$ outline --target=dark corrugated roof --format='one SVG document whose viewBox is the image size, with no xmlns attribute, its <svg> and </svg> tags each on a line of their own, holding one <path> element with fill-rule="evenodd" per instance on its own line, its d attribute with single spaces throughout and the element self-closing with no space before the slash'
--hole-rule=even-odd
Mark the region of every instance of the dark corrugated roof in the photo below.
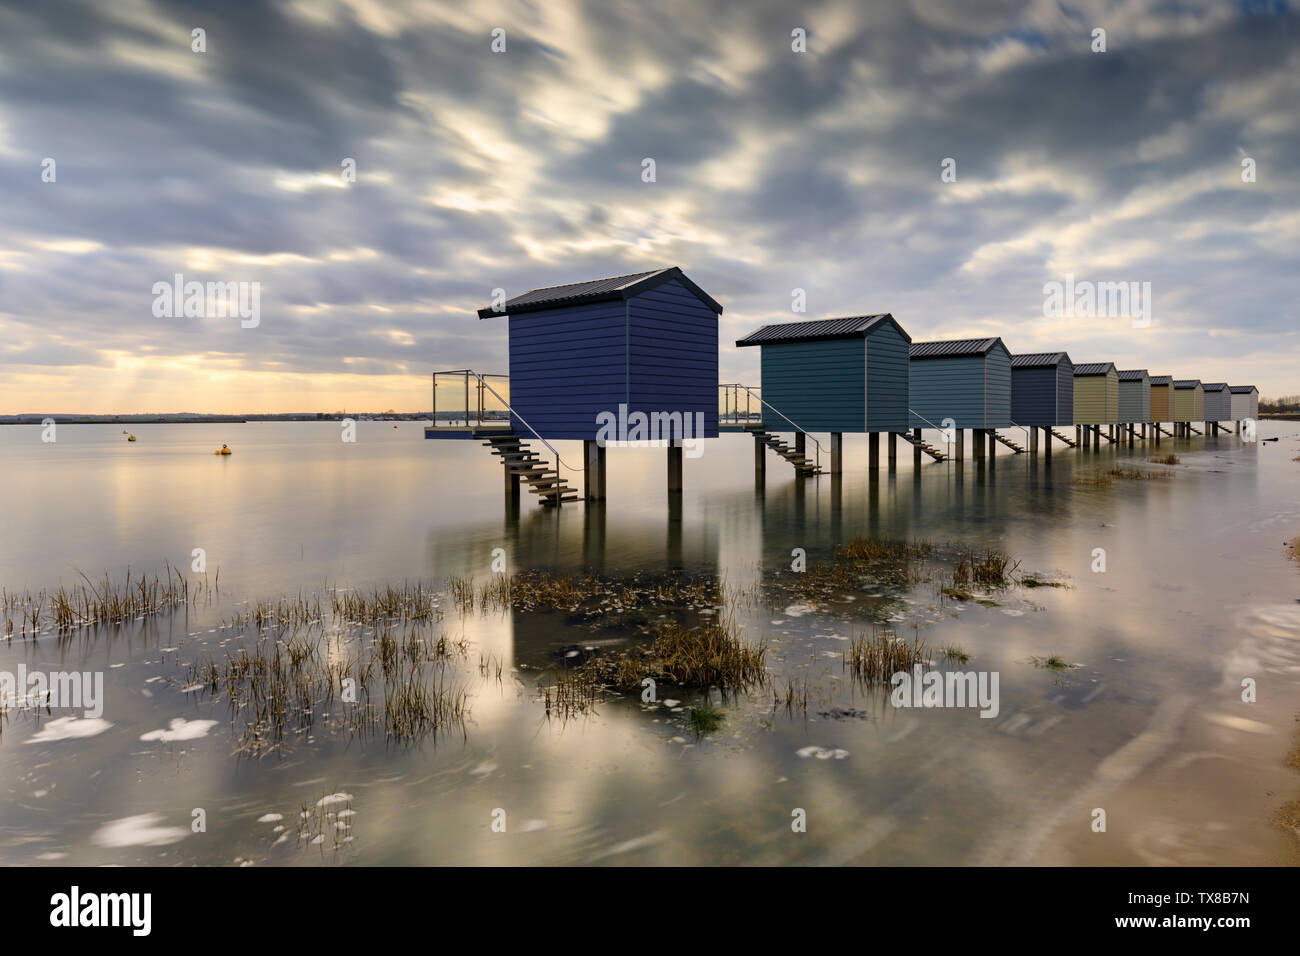
<svg viewBox="0 0 1300 956">
<path fill-rule="evenodd" d="M 1257 391 L 1256 387 L 1252 385 L 1246 385 L 1244 386 L 1230 386 L 1230 391 L 1234 393 L 1248 393 L 1252 391 Z"/>
<path fill-rule="evenodd" d="M 723 308 L 681 272 L 677 266 L 669 268 L 529 290 L 507 300 L 502 309 L 484 308 L 478 310 L 478 317 L 486 318 L 558 308 L 570 305 L 625 299 L 676 278 L 714 311 L 720 314 Z"/>
<path fill-rule="evenodd" d="M 1038 353 L 1013 355 L 1011 359 L 1012 368 L 1025 367 L 1032 367 L 1055 366 L 1063 361 L 1070 362 L 1067 352 L 1054 352 L 1052 353 Z"/>
<path fill-rule="evenodd" d="M 912 343 L 910 349 L 910 359 L 938 358 L 984 354 L 997 345 L 1005 346 L 998 337 L 960 340 L 935 341 Z"/>
<path fill-rule="evenodd" d="M 1163 375 L 1159 376 L 1151 376 L 1151 382 L 1152 386 L 1168 386 L 1173 384 L 1173 380 L 1171 375 Z"/>
<path fill-rule="evenodd" d="M 884 322 L 892 324 L 910 343 L 910 337 L 889 313 L 872 315 L 816 320 L 810 320 L 766 325 L 736 342 L 737 347 L 821 339 L 855 337 L 864 335 Z"/>
<path fill-rule="evenodd" d="M 1133 369 L 1129 370 L 1118 370 L 1119 379 L 1125 381 L 1139 381 L 1145 378 L 1149 378 L 1149 371 L 1146 369 Z"/>
<path fill-rule="evenodd" d="M 1177 389 L 1192 389 L 1201 384 L 1200 380 L 1176 380 L 1173 386 Z"/>
<path fill-rule="evenodd" d="M 1227 389 L 1228 387 L 1227 383 L 1203 383 L 1203 389 L 1206 391 L 1221 391 Z"/>
<path fill-rule="evenodd" d="M 1096 363 L 1075 364 L 1073 373 L 1077 376 L 1107 374 L 1109 370 L 1115 369 L 1114 362 L 1102 362 Z"/>
</svg>

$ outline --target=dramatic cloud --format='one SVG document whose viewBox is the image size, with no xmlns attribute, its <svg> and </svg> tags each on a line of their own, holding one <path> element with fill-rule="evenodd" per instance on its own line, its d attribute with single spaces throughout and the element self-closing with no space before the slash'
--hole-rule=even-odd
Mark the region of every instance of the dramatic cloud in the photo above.
<svg viewBox="0 0 1300 956">
<path fill-rule="evenodd" d="M 473 4 L 376 0 L 226 4 L 125 0 L 104 4 L 51 1 L 0 7 L 0 411 L 237 411 L 428 407 L 428 372 L 439 367 L 505 371 L 504 324 L 473 317 L 497 286 L 509 291 L 677 264 L 723 304 L 722 378 L 755 382 L 756 356 L 731 342 L 764 322 L 790 320 L 791 289 L 806 289 L 809 318 L 891 310 L 917 339 L 1000 333 L 1014 352 L 1066 348 L 1077 361 L 1111 360 L 1164 374 L 1257 383 L 1266 395 L 1299 391 L 1296 277 L 1300 272 L 1300 18 L 1283 3 L 914 0 L 910 3 L 656 3 L 499 0 Z M 1125 318 L 1043 318 L 1043 283 L 1066 278 L 1152 283 L 1155 323 L 1142 330 Z M 153 286 L 179 273 L 191 281 L 260 283 L 260 320 L 155 316 Z M 656 160 L 657 182 L 642 182 L 644 158 Z M 792 50 L 793 30 L 807 31 L 807 53 Z M 1106 30 L 1106 52 L 1093 52 L 1093 29 Z M 193 30 L 205 31 L 206 52 L 192 52 Z M 1242 160 L 1253 160 L 1257 181 L 1243 183 Z M 939 176 L 946 158 L 956 160 L 956 181 Z M 507 49 L 491 51 L 498 28 Z"/>
</svg>

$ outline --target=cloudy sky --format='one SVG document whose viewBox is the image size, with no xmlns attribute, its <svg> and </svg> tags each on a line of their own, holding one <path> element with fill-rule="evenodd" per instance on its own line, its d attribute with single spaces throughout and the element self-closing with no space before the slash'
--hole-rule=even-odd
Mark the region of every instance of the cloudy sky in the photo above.
<svg viewBox="0 0 1300 956">
<path fill-rule="evenodd" d="M 720 336 L 723 380 L 757 382 L 756 350 L 734 350 L 734 340 L 766 322 L 891 311 L 916 339 L 1001 335 L 1013 352 L 1067 349 L 1076 361 L 1109 360 L 1161 374 L 1258 384 L 1265 396 L 1300 390 L 1300 16 L 1281 2 L 978 0 L 727 2 L 289 0 L 270 3 L 18 0 L 0 5 L 0 412 L 241 411 L 428 408 L 428 372 L 439 367 L 506 371 L 505 323 L 474 317 L 498 286 L 509 292 L 677 264 L 725 307 Z M 1153 323 L 1143 329 L 1126 317 L 1044 317 L 1044 283 L 1075 280 L 1151 282 Z M 260 283 L 260 324 L 248 329 L 235 317 L 154 316 L 154 285 L 179 273 L 188 280 Z M 806 290 L 807 313 L 791 314 L 794 288 Z M 643 182 L 643 159 L 654 158 L 656 182 Z M 807 52 L 795 52 L 793 30 L 806 30 Z M 206 52 L 193 52 L 195 28 L 205 30 Z M 944 159 L 955 159 L 956 182 L 941 176 Z M 1093 52 L 1095 28 L 1105 29 L 1105 52 Z M 1254 160 L 1255 182 L 1243 182 L 1243 159 Z M 493 30 L 504 30 L 505 52 L 493 52 Z M 344 160 L 355 160 L 356 182 L 344 182 Z"/>
</svg>

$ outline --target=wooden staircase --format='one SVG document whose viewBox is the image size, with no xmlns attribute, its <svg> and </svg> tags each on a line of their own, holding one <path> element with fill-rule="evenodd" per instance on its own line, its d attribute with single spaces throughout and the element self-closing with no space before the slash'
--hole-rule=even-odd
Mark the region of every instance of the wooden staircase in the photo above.
<svg viewBox="0 0 1300 956">
<path fill-rule="evenodd" d="M 1054 428 L 1049 428 L 1051 435 L 1073 449 L 1074 448 L 1078 447 L 1078 443 L 1061 432 Z"/>
<path fill-rule="evenodd" d="M 947 455 L 942 451 L 936 447 L 931 445 L 922 439 L 915 438 L 911 433 L 905 432 L 898 432 L 899 437 L 916 447 L 936 461 L 941 462 L 947 460 Z"/>
<path fill-rule="evenodd" d="M 490 448 L 492 453 L 500 458 L 507 473 L 518 477 L 528 484 L 531 491 L 538 495 L 542 505 L 550 507 L 582 500 L 579 492 L 567 484 L 560 476 L 557 467 L 548 467 L 518 435 L 504 434 L 487 437 L 483 445 Z"/>
<path fill-rule="evenodd" d="M 823 473 L 815 461 L 809 461 L 793 447 L 786 444 L 776 436 L 762 428 L 756 427 L 748 430 L 760 441 L 794 466 L 796 473 L 799 477 L 806 477 L 818 475 Z"/>
<path fill-rule="evenodd" d="M 995 430 L 990 432 L 994 439 L 1005 446 L 1011 449 L 1017 454 L 1025 453 L 1026 449 L 1010 439 L 1005 437 Z"/>
</svg>

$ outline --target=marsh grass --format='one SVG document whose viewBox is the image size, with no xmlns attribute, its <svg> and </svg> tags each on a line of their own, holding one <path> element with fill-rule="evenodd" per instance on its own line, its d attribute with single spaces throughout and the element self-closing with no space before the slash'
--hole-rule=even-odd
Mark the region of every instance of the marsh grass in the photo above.
<svg viewBox="0 0 1300 956">
<path fill-rule="evenodd" d="M 366 592 L 334 589 L 331 596 L 331 610 L 336 620 L 367 625 L 395 623 L 437 621 L 443 619 L 439 599 L 439 593 L 427 584 L 418 581 L 414 583 L 404 582 L 398 587 L 389 585 Z M 308 612 L 319 611 L 319 601 Z M 317 612 L 314 617 L 318 621 L 321 617 Z M 302 623 L 301 618 L 294 623 Z"/>
<path fill-rule="evenodd" d="M 1023 575 L 1018 579 L 1018 583 L 1023 587 L 1031 589 L 1047 587 L 1052 588 L 1070 588 L 1069 583 L 1048 580 L 1032 575 Z"/>
<path fill-rule="evenodd" d="M 1170 465 L 1177 465 L 1181 463 L 1180 457 L 1173 453 L 1162 456 L 1149 457 L 1147 461 L 1152 463 Z"/>
<path fill-rule="evenodd" d="M 1115 466 L 1103 471 L 1092 471 L 1076 477 L 1075 483 L 1101 487 L 1112 484 L 1117 480 L 1168 480 L 1174 476 L 1174 472 L 1136 469 L 1119 466 Z"/>
<path fill-rule="evenodd" d="M 187 668 L 187 683 L 200 686 L 211 698 L 227 701 L 238 752 L 261 756 L 282 749 L 292 738 L 308 736 L 320 721 L 351 736 L 366 737 L 381 732 L 392 741 L 411 742 L 457 728 L 463 733 L 469 698 L 467 688 L 451 679 L 448 665 L 452 658 L 465 652 L 464 643 L 426 635 L 419 627 L 402 634 L 384 633 L 350 651 L 355 642 L 324 638 L 318 634 L 282 636 L 261 633 L 250 648 L 241 644 L 220 663 L 208 657 Z"/>
<path fill-rule="evenodd" d="M 722 605 L 728 597 L 725 584 L 718 576 L 675 574 L 653 577 L 605 578 L 589 573 L 555 575 L 545 571 L 526 571 L 511 575 L 495 574 L 481 587 L 468 578 L 449 578 L 448 589 L 456 606 L 463 611 L 567 611 L 582 614 L 584 619 L 596 620 L 650 607 L 702 608 Z"/>
<path fill-rule="evenodd" d="M 784 691 L 779 691 L 774 685 L 773 692 L 773 712 L 783 707 L 788 714 L 797 711 L 806 714 L 808 706 L 808 683 L 791 678 L 786 681 Z"/>
<path fill-rule="evenodd" d="M 750 645 L 740 637 L 734 621 L 727 615 L 692 627 L 673 620 L 656 625 L 649 645 L 591 657 L 580 669 L 588 672 L 602 685 L 625 691 L 639 689 L 644 678 L 707 692 L 715 688 L 726 694 L 744 692 L 767 683 L 766 647 Z"/>
<path fill-rule="evenodd" d="M 690 727 L 697 738 L 702 737 L 719 729 L 723 723 L 725 718 L 724 712 L 706 703 L 689 709 L 688 720 Z"/>
<path fill-rule="evenodd" d="M 1032 660 L 1036 667 L 1057 671 L 1070 669 L 1073 666 L 1063 658 L 1055 653 L 1046 657 L 1033 657 Z"/>
<path fill-rule="evenodd" d="M 1020 564 L 1008 555 L 995 549 L 984 549 L 984 551 L 970 551 L 959 554 L 951 573 L 951 587 L 963 591 L 971 585 L 987 588 L 1006 588 L 1014 584 L 1013 576 Z"/>
<path fill-rule="evenodd" d="M 1287 543 L 1286 550 L 1288 557 L 1294 560 L 1300 561 L 1300 535 Z"/>
<path fill-rule="evenodd" d="M 844 664 L 860 679 L 870 682 L 888 683 L 894 673 L 911 670 L 914 665 L 926 663 L 926 644 L 916 633 L 911 643 L 897 637 L 891 629 L 878 625 L 873 625 L 870 635 L 864 634 L 851 638 L 849 650 L 843 657 Z"/>
<path fill-rule="evenodd" d="M 946 661 L 961 664 L 966 664 L 970 658 L 969 654 L 962 648 L 958 645 L 952 644 L 948 644 L 941 649 L 940 656 Z"/>
<path fill-rule="evenodd" d="M 4 616 L 4 637 L 34 637 L 43 630 L 52 630 L 59 634 L 66 634 L 77 629 L 105 624 L 118 624 L 159 614 L 201 599 L 210 599 L 219 590 L 219 571 L 215 583 L 206 577 L 192 579 L 166 564 L 163 573 L 136 576 L 128 569 L 124 579 L 116 582 L 106 573 L 102 581 L 94 581 L 78 569 L 80 584 L 61 585 L 54 591 L 0 591 L 0 611 Z"/>
<path fill-rule="evenodd" d="M 601 687 L 595 670 L 585 665 L 577 668 L 563 668 L 556 671 L 550 683 L 544 684 L 541 688 L 545 714 L 548 719 L 555 718 L 566 720 L 593 713 L 600 696 Z"/>
</svg>

